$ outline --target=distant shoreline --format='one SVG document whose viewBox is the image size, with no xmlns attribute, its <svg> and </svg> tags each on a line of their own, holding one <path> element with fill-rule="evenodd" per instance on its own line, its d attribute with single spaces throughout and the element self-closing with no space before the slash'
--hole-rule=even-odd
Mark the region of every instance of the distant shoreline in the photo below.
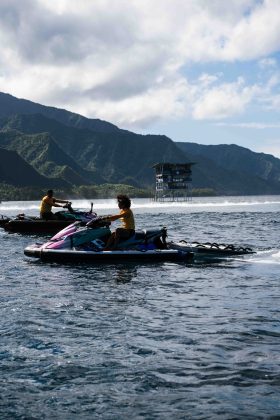
<svg viewBox="0 0 280 420">
<path fill-rule="evenodd" d="M 114 198 L 119 194 L 126 194 L 133 198 L 140 198 L 153 199 L 155 195 L 153 188 L 140 188 L 129 185 L 121 184 L 103 184 L 101 185 L 86 185 L 75 187 L 70 189 L 54 188 L 55 196 L 71 200 L 80 199 L 107 199 Z M 27 201 L 40 200 L 46 193 L 46 192 L 49 187 L 44 188 L 40 187 L 31 187 L 27 186 L 21 187 L 5 184 L 0 184 L 0 201 Z M 193 188 L 191 196 L 194 197 L 207 197 L 220 196 L 213 189 L 207 188 Z M 221 194 L 222 197 L 225 194 Z"/>
</svg>

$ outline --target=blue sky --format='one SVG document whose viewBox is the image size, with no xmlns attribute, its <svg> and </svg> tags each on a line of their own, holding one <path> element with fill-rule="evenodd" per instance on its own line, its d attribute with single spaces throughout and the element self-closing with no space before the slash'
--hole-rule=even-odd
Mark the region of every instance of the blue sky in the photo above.
<svg viewBox="0 0 280 420">
<path fill-rule="evenodd" d="M 280 158 L 280 72 L 279 68 L 280 50 L 280 0 L 93 0 L 0 0 L 0 90 L 15 96 L 45 104 L 64 108 L 91 118 L 100 118 L 135 132 L 163 134 L 176 141 L 189 141 L 204 144 L 237 144 L 258 152 L 270 153 Z"/>
</svg>

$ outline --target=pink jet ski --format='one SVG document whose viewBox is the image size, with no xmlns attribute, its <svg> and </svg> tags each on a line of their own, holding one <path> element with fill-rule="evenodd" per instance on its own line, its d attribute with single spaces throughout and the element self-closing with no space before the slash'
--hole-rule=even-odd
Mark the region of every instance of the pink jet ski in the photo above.
<svg viewBox="0 0 280 420">
<path fill-rule="evenodd" d="M 143 262 L 168 261 L 192 261 L 192 253 L 170 248 L 166 244 L 167 231 L 165 227 L 156 229 L 136 231 L 129 239 L 118 244 L 118 249 L 110 250 L 104 249 L 107 241 L 111 234 L 110 223 L 104 218 L 95 216 L 85 227 L 84 223 L 77 222 L 69 226 L 62 230 L 47 242 L 43 244 L 36 243 L 25 248 L 24 252 L 26 256 L 38 258 L 44 261 L 69 262 L 84 262 L 101 263 L 139 261 Z"/>
</svg>

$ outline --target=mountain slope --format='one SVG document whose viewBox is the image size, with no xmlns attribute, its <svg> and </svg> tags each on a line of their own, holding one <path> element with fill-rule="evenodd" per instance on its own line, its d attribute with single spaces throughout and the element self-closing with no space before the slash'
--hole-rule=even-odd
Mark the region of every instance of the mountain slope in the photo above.
<svg viewBox="0 0 280 420">
<path fill-rule="evenodd" d="M 30 165 L 25 162 L 16 152 L 0 148 L 0 182 L 2 182 L 16 186 L 23 187 L 25 186 L 42 187 L 48 188 L 53 187 L 65 187 L 69 186 L 67 183 L 57 179 L 49 179 L 41 175 Z"/>
<path fill-rule="evenodd" d="M 209 182 L 212 177 L 214 187 L 219 193 L 228 194 L 280 194 L 280 160 L 273 156 L 262 153 L 256 153 L 246 148 L 234 145 L 218 145 L 208 146 L 192 143 L 177 142 L 176 145 L 184 152 L 189 155 L 191 154 L 200 167 L 204 169 L 205 176 Z M 201 186 L 201 178 L 199 181 Z"/>
<path fill-rule="evenodd" d="M 77 128 L 85 128 L 100 132 L 113 132 L 120 131 L 118 127 L 108 122 L 97 119 L 90 119 L 75 113 L 70 112 L 66 110 L 53 107 L 46 106 L 23 99 L 20 99 L 6 93 L 0 92 L 0 117 L 9 117 L 16 114 L 41 114 L 58 121 L 66 125 Z"/>
<path fill-rule="evenodd" d="M 52 138 L 49 133 L 28 134 L 24 134 L 16 130 L 9 129 L 0 131 L 0 146 L 10 150 L 14 150 L 40 173 L 45 176 L 50 177 L 56 177 L 61 178 L 71 184 L 79 185 L 83 185 L 102 182 L 103 180 L 98 174 L 83 169 L 70 157 L 62 150 Z"/>
<path fill-rule="evenodd" d="M 9 118 L 5 118 L 0 121 L 0 127 L 3 132 L 14 130 L 30 135 L 42 133 L 47 133 L 63 151 L 85 170 L 94 172 L 109 183 L 127 183 L 129 179 L 131 183 L 136 186 L 151 186 L 154 182 L 154 171 L 151 166 L 160 161 L 175 162 L 185 162 L 186 158 L 185 154 L 177 148 L 175 144 L 171 140 L 164 136 L 154 136 L 150 135 L 144 136 L 124 131 L 119 131 L 115 133 L 106 133 L 96 132 L 86 129 L 78 129 L 64 125 L 56 121 L 39 114 L 33 115 L 17 115 Z"/>
<path fill-rule="evenodd" d="M 176 142 L 178 147 L 187 154 L 191 154 L 195 156 L 196 160 L 202 162 L 206 159 L 215 165 L 227 171 L 230 171 L 236 174 L 243 174 L 244 180 L 246 182 L 247 177 L 255 176 L 256 178 L 269 182 L 274 189 L 280 181 L 280 160 L 271 155 L 253 152 L 246 148 L 235 145 L 202 145 L 194 143 L 182 143 Z"/>
</svg>

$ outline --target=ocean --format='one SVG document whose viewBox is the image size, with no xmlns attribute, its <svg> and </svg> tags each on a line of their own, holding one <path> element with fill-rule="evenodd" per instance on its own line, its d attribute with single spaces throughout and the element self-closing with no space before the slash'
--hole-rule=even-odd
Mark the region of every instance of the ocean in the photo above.
<svg viewBox="0 0 280 420">
<path fill-rule="evenodd" d="M 164 226 L 168 228 L 169 239 L 232 244 L 254 248 L 256 254 L 211 264 L 161 263 L 139 264 L 135 263 L 102 265 L 44 263 L 24 256 L 23 248 L 31 243 L 45 241 L 47 237 L 10 234 L 1 229 L 0 314 L 1 341 L 0 348 L 0 419 L 242 419 L 280 419 L 280 246 L 279 239 L 280 217 L 280 196 L 241 197 L 194 198 L 190 203 L 156 203 L 141 199 L 131 200 L 137 227 L 141 229 Z M 0 214 L 13 215 L 20 213 L 38 215 L 39 202 L 4 202 L 0 204 Z M 116 200 L 96 200 L 92 209 L 101 215 L 118 213 Z M 73 208 L 90 209 L 90 200 L 73 201 Z"/>
</svg>

